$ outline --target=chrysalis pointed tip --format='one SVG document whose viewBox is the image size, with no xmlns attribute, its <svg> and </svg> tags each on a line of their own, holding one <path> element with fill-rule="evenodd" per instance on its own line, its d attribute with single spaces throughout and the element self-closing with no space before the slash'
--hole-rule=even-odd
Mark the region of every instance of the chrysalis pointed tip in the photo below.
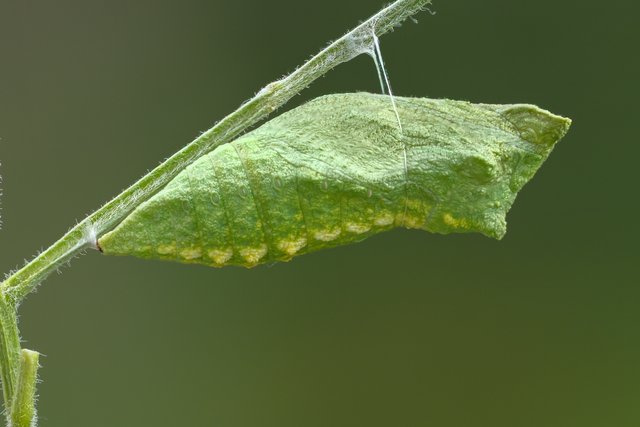
<svg viewBox="0 0 640 427">
<path fill-rule="evenodd" d="M 566 135 L 572 123 L 571 119 L 557 115 L 534 105 L 526 104 L 517 104 L 500 107 L 500 112 L 518 131 L 523 139 L 531 143 L 549 150 Z"/>
</svg>

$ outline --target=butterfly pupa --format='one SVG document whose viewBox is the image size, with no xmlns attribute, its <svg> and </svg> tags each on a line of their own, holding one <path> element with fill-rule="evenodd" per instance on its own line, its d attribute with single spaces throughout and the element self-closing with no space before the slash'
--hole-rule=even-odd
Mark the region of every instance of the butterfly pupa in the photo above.
<svg viewBox="0 0 640 427">
<path fill-rule="evenodd" d="M 442 233 L 478 232 L 500 240 L 506 231 L 505 217 L 520 189 L 529 181 L 570 126 L 570 120 L 530 105 L 485 105 L 458 101 L 397 97 L 396 104 L 404 129 L 400 131 L 389 97 L 364 93 L 323 96 L 281 115 L 231 143 L 219 147 L 200 158 L 181 172 L 164 188 L 137 208 L 113 230 L 99 239 L 99 245 L 105 254 L 170 260 L 214 266 L 239 265 L 249 267 L 262 263 L 288 260 L 297 255 L 359 241 L 377 233 L 399 227 Z"/>
</svg>

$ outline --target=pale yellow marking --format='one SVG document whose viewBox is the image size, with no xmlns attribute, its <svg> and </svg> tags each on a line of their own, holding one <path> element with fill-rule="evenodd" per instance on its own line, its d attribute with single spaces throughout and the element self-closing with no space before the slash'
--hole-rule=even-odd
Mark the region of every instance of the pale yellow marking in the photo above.
<svg viewBox="0 0 640 427">
<path fill-rule="evenodd" d="M 160 245 L 157 249 L 158 254 L 163 255 L 175 254 L 176 248 L 175 244 L 169 244 L 167 245 Z"/>
<path fill-rule="evenodd" d="M 341 228 L 334 228 L 336 229 L 329 230 L 325 230 L 319 231 L 314 233 L 314 238 L 317 240 L 327 242 L 332 241 L 336 239 L 340 236 L 341 232 Z"/>
<path fill-rule="evenodd" d="M 216 264 L 223 265 L 233 257 L 233 251 L 230 247 L 225 249 L 215 249 L 209 250 L 207 254 Z"/>
<path fill-rule="evenodd" d="M 408 215 L 402 214 L 397 217 L 397 222 L 400 226 L 411 229 L 419 229 L 425 226 L 426 219 L 422 217 L 412 215 Z"/>
<path fill-rule="evenodd" d="M 347 231 L 358 234 L 362 234 L 368 232 L 371 228 L 371 226 L 367 224 L 352 223 L 348 223 L 345 227 Z"/>
<path fill-rule="evenodd" d="M 388 213 L 381 215 L 374 219 L 374 224 L 378 226 L 387 226 L 393 224 L 395 219 L 393 215 Z"/>
<path fill-rule="evenodd" d="M 267 248 L 266 244 L 261 245 L 261 246 L 253 248 L 245 248 L 240 250 L 240 254 L 245 260 L 248 264 L 253 265 L 257 264 L 267 253 Z"/>
<path fill-rule="evenodd" d="M 194 247 L 196 248 L 189 248 L 183 249 L 180 253 L 181 257 L 187 260 L 191 260 L 199 258 L 202 256 L 202 252 L 201 248 L 200 248 Z"/>
<path fill-rule="evenodd" d="M 465 228 L 463 229 L 469 228 L 469 225 L 467 220 L 454 218 L 451 214 L 447 213 L 443 214 L 443 219 L 445 223 L 446 224 L 453 227 L 460 228 Z"/>
<path fill-rule="evenodd" d="M 279 249 L 291 256 L 295 254 L 301 249 L 307 245 L 307 240 L 305 237 L 293 240 L 284 240 L 278 243 L 277 246 Z"/>
</svg>

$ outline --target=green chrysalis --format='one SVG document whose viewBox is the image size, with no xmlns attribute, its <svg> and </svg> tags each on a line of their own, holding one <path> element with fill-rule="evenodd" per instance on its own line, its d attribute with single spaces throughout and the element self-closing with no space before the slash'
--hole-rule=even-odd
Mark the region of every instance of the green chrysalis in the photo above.
<svg viewBox="0 0 640 427">
<path fill-rule="evenodd" d="M 506 233 L 505 216 L 520 189 L 534 174 L 570 126 L 570 120 L 529 105 L 484 105 L 458 101 L 417 98 L 395 98 L 403 129 L 401 133 L 388 96 L 360 93 L 323 96 L 278 117 L 231 143 L 218 147 L 189 166 L 153 197 L 141 205 L 113 230 L 99 239 L 99 247 L 107 254 L 167 259 L 213 266 L 238 265 L 249 267 L 262 263 L 288 260 L 297 255 L 329 247 L 355 242 L 385 230 L 402 227 L 440 233 L 477 232 L 499 239 Z"/>
</svg>

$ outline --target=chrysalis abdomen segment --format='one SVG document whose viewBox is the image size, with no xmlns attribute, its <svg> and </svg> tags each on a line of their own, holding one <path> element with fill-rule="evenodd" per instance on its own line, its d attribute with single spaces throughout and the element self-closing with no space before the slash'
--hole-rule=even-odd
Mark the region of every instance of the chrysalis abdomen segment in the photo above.
<svg viewBox="0 0 640 427">
<path fill-rule="evenodd" d="M 218 172 L 220 183 L 227 183 L 221 186 L 220 190 L 228 217 L 237 218 L 228 223 L 229 246 L 233 251 L 233 256 L 223 264 L 252 266 L 262 262 L 282 261 L 303 253 L 360 240 L 371 234 L 393 227 L 398 209 L 397 200 L 404 190 L 396 185 L 386 185 L 375 190 L 355 181 L 347 175 L 337 178 L 344 173 L 317 159 L 314 167 L 297 165 L 289 161 L 302 154 L 290 149 L 293 144 L 285 143 L 286 153 L 273 151 L 270 147 L 279 142 L 253 136 L 241 139 L 207 156 Z M 206 243 L 211 247 L 219 246 L 220 242 L 213 240 Z"/>
<path fill-rule="evenodd" d="M 218 266 L 231 265 L 253 266 L 260 263 L 287 260 L 296 255 L 332 246 L 358 241 L 378 232 L 400 226 L 442 233 L 461 232 L 479 232 L 499 239 L 506 231 L 505 216 L 519 190 L 533 175 L 569 126 L 570 121 L 529 105 L 498 106 L 472 104 L 458 101 L 398 98 L 397 103 L 404 130 L 400 132 L 388 97 L 365 94 L 344 94 L 321 97 L 280 116 L 232 143 L 219 147 L 190 165 L 152 198 L 141 205 L 113 230 L 100 238 L 99 243 L 105 254 L 128 255 Z"/>
<path fill-rule="evenodd" d="M 230 265 L 253 266 L 261 263 L 288 260 L 298 254 L 360 240 L 402 222 L 404 208 L 397 201 L 405 191 L 404 186 L 388 182 L 369 188 L 344 176 L 340 180 L 330 165 L 319 163 L 317 169 L 294 165 L 269 149 L 267 140 L 246 139 L 223 146 L 197 160 L 153 198 L 146 202 L 114 232 L 101 238 L 100 244 L 106 254 L 131 254 L 145 258 L 157 258 L 219 266 Z M 117 237 L 118 245 L 110 244 Z"/>
</svg>

